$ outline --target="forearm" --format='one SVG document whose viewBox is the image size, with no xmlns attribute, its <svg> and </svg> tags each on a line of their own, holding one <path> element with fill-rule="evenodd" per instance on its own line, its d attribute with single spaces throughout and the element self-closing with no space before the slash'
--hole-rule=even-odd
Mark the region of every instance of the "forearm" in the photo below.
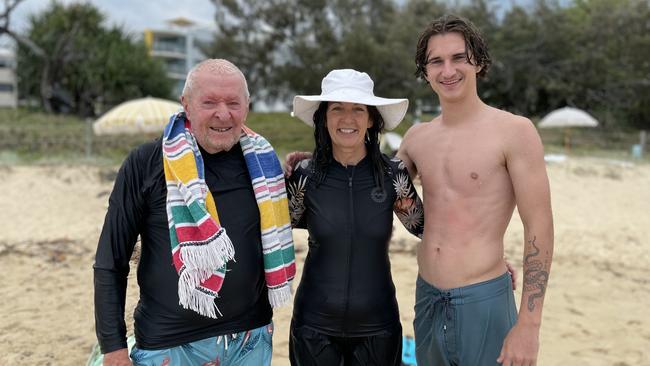
<svg viewBox="0 0 650 366">
<path fill-rule="evenodd" d="M 127 277 L 123 275 L 109 270 L 99 269 L 95 267 L 94 272 L 95 325 L 97 337 L 102 353 L 106 353 L 127 347 L 126 336 L 126 324 L 124 318 L 127 281 Z"/>
<path fill-rule="evenodd" d="M 523 286 L 519 316 L 519 322 L 537 326 L 541 324 L 542 309 L 548 282 L 552 260 L 553 250 L 553 235 L 552 222 L 539 229 L 525 229 L 524 257 L 523 258 Z"/>
<path fill-rule="evenodd" d="M 398 172 L 393 181 L 393 185 L 396 195 L 396 199 L 393 208 L 395 214 L 409 232 L 419 238 L 422 238 L 424 227 L 424 209 L 423 204 L 409 176 L 409 173 L 405 167 L 398 167 Z"/>
</svg>

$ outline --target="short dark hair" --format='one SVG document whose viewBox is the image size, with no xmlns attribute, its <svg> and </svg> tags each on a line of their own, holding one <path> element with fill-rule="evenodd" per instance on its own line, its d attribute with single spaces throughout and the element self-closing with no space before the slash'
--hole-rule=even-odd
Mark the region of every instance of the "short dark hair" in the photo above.
<svg viewBox="0 0 650 366">
<path fill-rule="evenodd" d="M 492 62 L 489 54 L 487 45 L 480 32 L 472 22 L 464 18 L 454 15 L 444 15 L 430 23 L 424 31 L 420 35 L 417 43 L 415 59 L 416 67 L 415 76 L 426 80 L 427 50 L 429 39 L 434 36 L 455 32 L 461 34 L 465 42 L 465 52 L 468 62 L 473 65 L 481 67 L 481 70 L 477 73 L 478 77 L 484 77 L 486 74 Z"/>
</svg>

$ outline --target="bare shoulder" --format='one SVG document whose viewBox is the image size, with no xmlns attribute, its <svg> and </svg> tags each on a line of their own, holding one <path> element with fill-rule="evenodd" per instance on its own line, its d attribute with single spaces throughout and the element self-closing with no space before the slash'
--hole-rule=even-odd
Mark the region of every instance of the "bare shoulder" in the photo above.
<svg viewBox="0 0 650 366">
<path fill-rule="evenodd" d="M 440 124 L 440 115 L 429 122 L 424 122 L 416 124 L 410 127 L 406 132 L 403 139 L 409 147 L 413 145 L 419 146 L 418 142 L 430 139 L 431 134 L 435 134 L 436 126 Z"/>
<path fill-rule="evenodd" d="M 534 125 L 530 119 L 523 116 L 517 115 L 510 112 L 499 109 L 491 107 L 492 121 L 497 121 L 502 124 L 506 127 L 511 128 L 523 128 L 521 129 L 529 128 L 533 128 L 534 130 Z"/>
<path fill-rule="evenodd" d="M 424 122 L 422 123 L 418 123 L 411 126 L 406 132 L 403 138 L 405 140 L 414 138 L 427 129 L 427 128 L 430 124 L 430 122 Z"/>
<path fill-rule="evenodd" d="M 407 130 L 404 136 L 397 155 L 404 163 L 412 178 L 416 176 L 418 171 L 417 165 L 423 155 L 423 150 L 427 145 L 428 136 L 430 135 L 429 131 L 431 131 L 432 123 L 435 123 L 435 119 L 431 122 L 419 123 L 412 126 Z"/>
<path fill-rule="evenodd" d="M 529 141 L 530 139 L 537 140 L 539 137 L 537 130 L 533 123 L 529 118 L 511 113 L 500 109 L 492 108 L 492 114 L 493 118 L 491 118 L 494 124 L 498 125 L 501 130 L 501 133 L 508 139 L 512 138 L 518 141 L 524 140 L 525 141 Z"/>
<path fill-rule="evenodd" d="M 527 152 L 523 155 L 534 156 L 543 156 L 543 148 L 541 139 L 537 130 L 532 121 L 528 118 L 511 113 L 503 110 L 495 109 L 496 120 L 498 120 L 505 143 L 505 152 L 510 154 L 514 153 L 518 155 L 522 153 Z"/>
</svg>

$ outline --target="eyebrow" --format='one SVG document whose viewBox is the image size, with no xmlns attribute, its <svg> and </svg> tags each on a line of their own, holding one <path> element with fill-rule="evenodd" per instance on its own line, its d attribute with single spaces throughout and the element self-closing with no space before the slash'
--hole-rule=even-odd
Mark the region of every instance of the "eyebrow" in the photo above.
<svg viewBox="0 0 650 366">
<path fill-rule="evenodd" d="M 461 52 L 453 54 L 452 54 L 451 58 L 463 57 L 467 57 L 467 53 L 464 51 L 465 52 Z M 430 62 L 436 60 L 440 60 L 441 58 L 440 56 L 436 56 L 436 57 L 429 58 L 428 57 L 427 62 Z"/>
</svg>

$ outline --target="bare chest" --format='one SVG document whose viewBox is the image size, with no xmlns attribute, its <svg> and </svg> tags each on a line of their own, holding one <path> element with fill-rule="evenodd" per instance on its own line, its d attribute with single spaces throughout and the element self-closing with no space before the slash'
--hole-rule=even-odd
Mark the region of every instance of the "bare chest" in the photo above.
<svg viewBox="0 0 650 366">
<path fill-rule="evenodd" d="M 433 128 L 426 133 L 421 135 L 410 153 L 421 177 L 423 185 L 428 193 L 438 196 L 443 195 L 459 195 L 463 197 L 470 197 L 483 194 L 488 194 L 496 189 L 503 189 L 504 184 L 509 182 L 503 149 L 503 144 L 498 134 L 478 129 L 466 129 L 451 132 Z"/>
</svg>

